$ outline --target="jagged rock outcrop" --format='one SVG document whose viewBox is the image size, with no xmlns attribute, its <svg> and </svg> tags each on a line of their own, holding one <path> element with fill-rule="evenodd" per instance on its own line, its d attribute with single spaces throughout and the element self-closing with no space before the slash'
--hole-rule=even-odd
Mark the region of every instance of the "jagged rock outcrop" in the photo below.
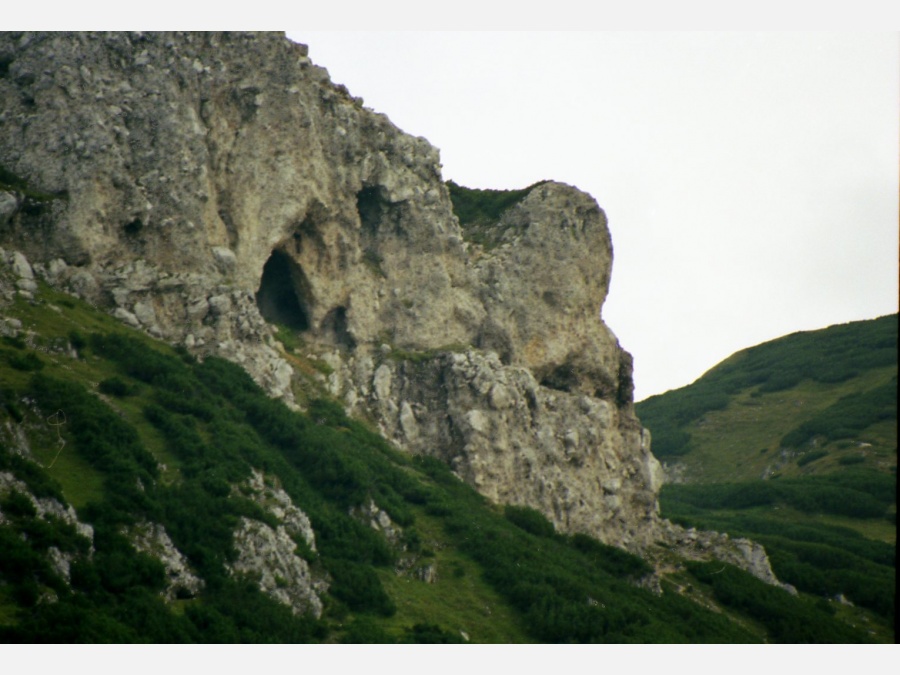
<svg viewBox="0 0 900 675">
<path fill-rule="evenodd" d="M 308 563 L 296 554 L 297 544 L 282 527 L 275 529 L 260 521 L 242 517 L 234 534 L 234 540 L 238 558 L 228 566 L 232 572 L 247 575 L 256 580 L 261 591 L 291 608 L 295 614 L 309 613 L 317 618 L 321 616 L 323 607 L 318 593 L 328 589 L 313 578 Z"/>
<path fill-rule="evenodd" d="M 401 540 L 403 533 L 401 528 L 393 522 L 387 512 L 377 506 L 374 501 L 370 500 L 366 504 L 356 507 L 351 510 L 351 515 L 365 523 L 374 530 L 382 534 L 388 542 L 395 546 L 402 545 Z"/>
<path fill-rule="evenodd" d="M 0 498 L 7 498 L 12 491 L 23 496 L 29 501 L 37 518 L 42 519 L 56 519 L 74 528 L 75 532 L 89 542 L 88 555 L 92 554 L 94 530 L 89 524 L 84 523 L 79 520 L 75 511 L 70 505 L 64 505 L 55 499 L 47 497 L 37 497 L 31 492 L 26 484 L 8 472 L 0 472 Z M 62 551 L 55 546 L 50 546 L 47 552 L 49 561 L 56 573 L 68 583 L 71 576 L 71 565 L 76 555 L 69 551 Z M 7 517 L 0 506 L 0 525 L 7 523 Z"/>
<path fill-rule="evenodd" d="M 158 523 L 141 522 L 132 527 L 128 533 L 129 537 L 136 549 L 157 558 L 164 566 L 166 574 L 166 587 L 162 593 L 167 600 L 172 601 L 178 598 L 182 599 L 196 596 L 205 585 L 204 581 L 198 577 L 192 569 L 186 557 L 177 549 L 163 526 Z"/>
<path fill-rule="evenodd" d="M 308 353 L 331 367 L 325 384 L 350 410 L 375 420 L 385 434 L 408 452 L 434 454 L 451 463 L 458 474 L 494 500 L 538 507 L 561 531 L 582 531 L 637 552 L 670 535 L 656 514 L 661 471 L 632 407 L 631 358 L 600 318 L 611 274 L 612 248 L 605 215 L 593 198 L 568 185 L 545 181 L 499 217 L 488 242 L 474 239 L 455 216 L 434 146 L 405 134 L 328 79 L 327 71 L 310 63 L 306 48 L 274 33 L 7 33 L 0 36 L 0 242 L 29 258 L 38 277 L 86 298 L 125 322 L 202 355 L 214 353 L 237 361 L 273 394 L 293 403 L 295 374 L 272 335 L 271 322 L 302 333 Z M 248 547 L 275 547 L 280 534 L 262 523 L 242 522 L 237 538 Z M 25 268 L 17 277 L 17 293 L 30 293 Z"/>
<path fill-rule="evenodd" d="M 462 353 L 447 352 L 420 362 L 392 359 L 390 353 L 356 362 L 356 376 L 369 385 L 353 391 L 362 408 L 376 411 L 384 436 L 416 453 L 432 453 L 451 465 L 457 474 L 495 502 L 532 506 L 544 512 L 560 531 L 590 532 L 607 542 L 633 549 L 645 548 L 656 540 L 656 494 L 661 484 L 659 466 L 649 450 L 649 435 L 629 412 L 606 400 L 583 394 L 568 393 L 541 386 L 528 368 L 503 365 L 496 354 L 468 350 Z"/>
<path fill-rule="evenodd" d="M 274 478 L 268 478 L 258 471 L 253 471 L 250 479 L 244 484 L 239 492 L 248 497 L 264 509 L 279 522 L 279 527 L 283 527 L 286 533 L 292 538 L 303 542 L 310 551 L 316 552 L 315 534 L 308 516 L 294 504 L 289 495 L 279 486 Z"/>
<path fill-rule="evenodd" d="M 241 517 L 234 533 L 234 540 L 237 559 L 228 566 L 232 573 L 248 575 L 256 581 L 261 591 L 289 607 L 296 614 L 310 613 L 317 618 L 321 616 L 323 606 L 320 595 L 327 591 L 328 582 L 314 574 L 308 562 L 298 553 L 298 546 L 303 546 L 311 552 L 316 552 L 315 537 L 308 517 L 295 505 L 287 493 L 261 473 L 254 471 L 251 477 L 238 491 L 262 507 L 277 522 L 276 527 L 258 520 Z"/>
</svg>

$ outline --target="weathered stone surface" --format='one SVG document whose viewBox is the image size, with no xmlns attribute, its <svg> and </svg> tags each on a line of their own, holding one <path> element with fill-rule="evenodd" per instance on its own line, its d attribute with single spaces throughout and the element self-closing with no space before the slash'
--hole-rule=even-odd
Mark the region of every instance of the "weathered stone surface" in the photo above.
<svg viewBox="0 0 900 675">
<path fill-rule="evenodd" d="M 310 354 L 333 369 L 324 382 L 351 410 L 374 419 L 386 435 L 409 452 L 435 454 L 492 500 L 538 507 L 561 531 L 581 531 L 637 552 L 676 534 L 658 519 L 656 496 L 663 476 L 633 410 L 632 360 L 600 318 L 611 274 L 612 248 L 605 215 L 591 196 L 563 183 L 542 182 L 500 217 L 487 244 L 460 227 L 441 176 L 439 154 L 425 139 L 405 135 L 384 116 L 367 109 L 307 58 L 307 49 L 273 33 L 3 33 L 0 46 L 8 61 L 7 76 L 0 78 L 0 164 L 48 196 L 36 208 L 23 208 L 16 193 L 2 201 L 0 243 L 30 259 L 38 276 L 112 312 L 123 321 L 202 355 L 217 354 L 241 364 L 266 390 L 292 404 L 294 372 L 273 340 L 272 322 L 301 333 Z M 278 544 L 289 535 L 249 521 L 238 532 L 248 545 L 288 555 Z M 32 294 L 18 271 L 0 290 L 4 299 Z"/>
<path fill-rule="evenodd" d="M 206 585 L 192 570 L 187 559 L 174 545 L 164 527 L 157 523 L 145 523 L 136 524 L 129 532 L 130 538 L 136 549 L 155 557 L 163 563 L 166 571 L 166 587 L 162 595 L 170 601 L 180 598 L 194 597 Z"/>
<path fill-rule="evenodd" d="M 288 494 L 272 479 L 255 470 L 249 480 L 234 490 L 236 494 L 250 498 L 275 518 L 278 523 L 276 528 L 256 520 L 241 518 L 234 537 L 238 558 L 229 568 L 234 573 L 247 574 L 256 580 L 261 591 L 290 607 L 295 614 L 310 613 L 319 618 L 323 608 L 320 595 L 328 589 L 327 580 L 314 577 L 306 560 L 298 554 L 298 542 L 303 542 L 310 551 L 316 551 L 315 537 L 309 518 L 293 502 Z"/>
<path fill-rule="evenodd" d="M 315 535 L 308 516 L 294 504 L 291 498 L 277 483 L 274 478 L 267 478 L 261 472 L 255 471 L 243 487 L 239 492 L 247 496 L 261 506 L 279 521 L 281 527 L 293 538 L 302 538 L 311 551 L 316 551 Z"/>
<path fill-rule="evenodd" d="M 36 261 L 62 260 L 71 269 L 56 268 L 55 280 L 98 302 L 110 302 L 131 314 L 120 316 L 175 341 L 191 340 L 200 351 L 217 351 L 223 342 L 266 386 L 275 386 L 278 354 L 265 351 L 268 332 L 252 299 L 262 284 L 267 260 L 282 261 L 297 318 L 317 341 L 346 348 L 389 338 L 393 346 L 426 350 L 457 342 L 496 350 L 505 361 L 534 369 L 537 375 L 589 393 L 614 394 L 622 357 L 614 338 L 598 318 L 609 280 L 611 251 L 605 217 L 592 198 L 570 187 L 549 182 L 539 187 L 503 219 L 504 244 L 490 253 L 464 240 L 441 179 L 438 152 L 423 139 L 407 136 L 328 80 L 326 71 L 311 65 L 302 48 L 275 34 L 67 34 L 3 34 L 0 46 L 11 55 L 10 76 L 0 81 L 5 123 L 0 126 L 0 163 L 49 194 L 67 194 L 37 215 L 11 214 L 0 235 Z M 237 343 L 263 342 L 252 358 Z M 137 303 L 154 308 L 157 322 L 135 310 Z M 290 398 L 290 389 L 278 381 L 276 394 Z M 276 306 L 272 320 L 292 321 Z M 168 296 L 150 304 L 147 295 Z M 210 313 L 196 311 L 205 300 Z"/>
<path fill-rule="evenodd" d="M 401 528 L 393 522 L 389 515 L 375 504 L 371 499 L 369 502 L 351 510 L 351 515 L 355 516 L 365 523 L 374 530 L 381 533 L 390 543 L 395 545 L 399 544 L 401 538 L 403 533 Z"/>
<path fill-rule="evenodd" d="M 321 616 L 323 606 L 318 594 L 327 590 L 327 585 L 322 581 L 313 578 L 307 562 L 294 553 L 297 546 L 284 527 L 280 526 L 277 530 L 262 522 L 242 517 L 234 534 L 235 547 L 239 556 L 229 567 L 233 573 L 245 574 L 257 580 L 260 590 L 280 602 L 290 607 L 295 614 L 309 613 L 317 618 Z"/>
<path fill-rule="evenodd" d="M 0 190 L 0 227 L 5 227 L 15 213 L 21 205 L 21 201 L 15 193 Z"/>
<path fill-rule="evenodd" d="M 613 403 L 583 394 L 562 392 L 540 386 L 529 369 L 503 365 L 496 354 L 468 350 L 463 353 L 448 352 L 419 363 L 386 359 L 375 367 L 376 360 L 367 360 L 371 375 L 368 401 L 362 389 L 356 393 L 359 407 L 376 411 L 384 435 L 412 452 L 435 454 L 451 465 L 457 474 L 494 501 L 529 506 L 543 511 L 561 532 L 589 532 L 607 542 L 636 550 L 652 545 L 657 537 L 658 506 L 655 496 L 661 484 L 661 468 L 642 440 L 642 430 L 635 417 Z M 352 379 L 342 385 L 353 387 Z"/>
</svg>

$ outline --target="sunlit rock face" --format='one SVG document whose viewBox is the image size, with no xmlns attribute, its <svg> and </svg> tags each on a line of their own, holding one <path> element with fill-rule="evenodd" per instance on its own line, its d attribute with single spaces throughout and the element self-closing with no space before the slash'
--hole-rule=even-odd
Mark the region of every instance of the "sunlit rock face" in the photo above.
<svg viewBox="0 0 900 675">
<path fill-rule="evenodd" d="M 492 500 L 538 507 L 563 532 L 579 531 L 639 551 L 661 537 L 657 503 L 661 472 L 632 408 L 631 358 L 600 318 L 611 274 L 612 248 L 605 215 L 592 197 L 564 183 L 542 182 L 499 217 L 489 243 L 477 242 L 460 225 L 443 182 L 438 151 L 424 139 L 406 135 L 329 79 L 327 71 L 310 63 L 306 48 L 274 33 L 4 33 L 0 39 L 0 167 L 25 182 L 0 182 L 0 243 L 26 256 L 40 277 L 106 308 L 123 321 L 202 355 L 216 354 L 238 361 L 267 391 L 293 405 L 295 373 L 272 336 L 271 322 L 301 334 L 308 351 L 331 367 L 325 385 L 354 412 L 373 420 L 386 436 L 408 452 L 434 454 Z"/>
</svg>

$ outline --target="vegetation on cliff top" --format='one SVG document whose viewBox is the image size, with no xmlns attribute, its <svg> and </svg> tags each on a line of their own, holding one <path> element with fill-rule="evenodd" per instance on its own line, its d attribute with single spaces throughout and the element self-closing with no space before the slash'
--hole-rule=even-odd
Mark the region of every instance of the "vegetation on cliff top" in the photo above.
<svg viewBox="0 0 900 675">
<path fill-rule="evenodd" d="M 498 229 L 497 225 L 503 213 L 520 202 L 534 189 L 548 181 L 539 181 L 523 189 L 515 190 L 474 189 L 461 186 L 451 180 L 446 182 L 450 195 L 454 212 L 458 219 L 466 239 L 481 245 L 488 250 L 498 245 L 504 232 Z"/>
</svg>

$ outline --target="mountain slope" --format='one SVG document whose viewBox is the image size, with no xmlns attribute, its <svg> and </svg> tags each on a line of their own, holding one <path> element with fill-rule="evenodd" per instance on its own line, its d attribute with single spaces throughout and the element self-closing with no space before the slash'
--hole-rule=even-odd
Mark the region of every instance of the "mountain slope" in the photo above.
<svg viewBox="0 0 900 675">
<path fill-rule="evenodd" d="M 740 352 L 725 360 L 691 385 L 638 402 L 636 410 L 653 435 L 654 454 L 664 461 L 684 465 L 686 481 L 740 480 L 774 475 L 797 475 L 828 470 L 841 462 L 885 471 L 896 465 L 897 314 L 873 320 L 834 326 L 823 330 L 793 334 Z"/>
<path fill-rule="evenodd" d="M 635 409 L 654 434 L 654 449 L 664 463 L 669 481 L 661 492 L 661 514 L 683 525 L 717 529 L 752 538 L 765 545 L 777 577 L 808 593 L 840 600 L 839 611 L 888 640 L 894 629 L 897 431 L 897 314 L 789 336 L 739 352 L 689 386 L 638 403 Z"/>
<path fill-rule="evenodd" d="M 662 471 L 633 407 L 632 360 L 600 317 L 611 275 L 612 249 L 605 213 L 591 196 L 563 183 L 543 182 L 521 191 L 482 191 L 444 184 L 437 150 L 365 107 L 282 35 L 259 33 L 0 33 L 0 243 L 2 423 L 0 614 L 7 640 L 324 640 L 511 641 L 806 640 L 812 624 L 820 641 L 867 639 L 775 579 L 763 548 L 748 539 L 686 530 L 658 517 Z M 755 576 L 708 565 L 730 562 Z"/>
<path fill-rule="evenodd" d="M 214 357 L 200 362 L 125 326 L 76 299 L 39 285 L 30 301 L 20 295 L 4 309 L 4 338 L 0 353 L 2 380 L 0 483 L 0 632 L 4 641 L 228 641 L 330 641 L 627 642 L 801 640 L 812 625 L 819 641 L 865 641 L 869 636 L 832 617 L 812 600 L 791 596 L 729 566 L 728 593 L 722 592 L 718 563 L 690 563 L 662 580 L 662 595 L 640 587 L 651 568 L 643 560 L 583 535 L 559 535 L 544 517 L 529 508 L 493 506 L 436 460 L 403 455 L 325 398 L 311 400 L 308 414 L 296 413 L 265 395 L 239 367 Z M 754 607 L 734 602 L 742 591 L 758 598 Z M 775 615 L 792 617 L 789 626 L 772 620 Z"/>
</svg>

